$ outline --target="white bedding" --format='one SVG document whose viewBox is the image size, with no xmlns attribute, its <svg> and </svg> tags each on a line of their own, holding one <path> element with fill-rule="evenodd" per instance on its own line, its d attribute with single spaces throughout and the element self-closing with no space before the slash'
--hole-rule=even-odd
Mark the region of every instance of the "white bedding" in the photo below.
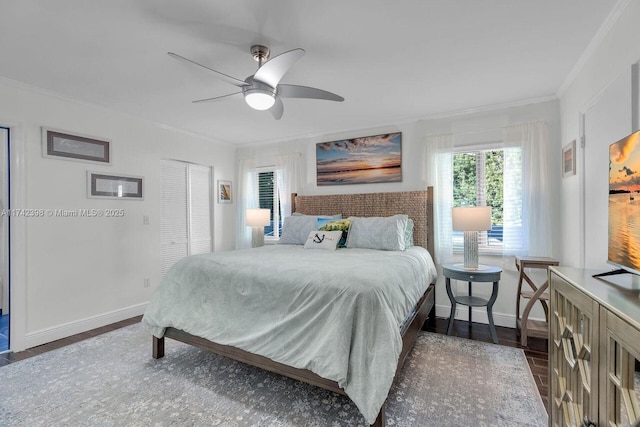
<svg viewBox="0 0 640 427">
<path fill-rule="evenodd" d="M 180 261 L 168 272 L 151 300 L 142 320 L 154 336 L 162 337 L 166 327 L 173 327 L 217 343 L 236 347 L 300 369 L 307 369 L 323 377 L 337 382 L 356 405 L 369 424 L 373 423 L 389 391 L 402 347 L 400 325 L 425 291 L 429 283 L 435 282 L 436 270 L 429 253 L 421 247 L 413 247 L 403 251 L 384 251 L 365 249 L 341 249 L 334 251 L 307 249 L 297 245 L 272 245 L 259 248 L 190 256 Z"/>
</svg>

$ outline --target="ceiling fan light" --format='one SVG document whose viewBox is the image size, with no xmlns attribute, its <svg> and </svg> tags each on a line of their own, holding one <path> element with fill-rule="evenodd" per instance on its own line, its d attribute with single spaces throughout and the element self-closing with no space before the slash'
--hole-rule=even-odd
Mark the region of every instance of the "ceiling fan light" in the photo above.
<svg viewBox="0 0 640 427">
<path fill-rule="evenodd" d="M 275 101 L 275 97 L 273 93 L 267 91 L 257 90 L 247 90 L 245 93 L 245 100 L 248 105 L 252 108 L 258 110 L 266 110 L 270 108 L 274 105 Z"/>
</svg>

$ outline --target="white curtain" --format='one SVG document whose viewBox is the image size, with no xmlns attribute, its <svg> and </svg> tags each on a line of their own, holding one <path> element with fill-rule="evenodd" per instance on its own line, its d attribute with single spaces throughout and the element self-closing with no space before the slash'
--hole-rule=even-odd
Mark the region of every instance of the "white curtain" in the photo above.
<svg viewBox="0 0 640 427">
<path fill-rule="evenodd" d="M 282 220 L 292 214 L 291 197 L 291 193 L 299 191 L 301 180 L 301 153 L 280 154 L 276 160 L 276 170 L 278 194 L 280 202 L 280 219 Z"/>
<path fill-rule="evenodd" d="M 545 122 L 537 121 L 503 128 L 504 169 L 503 208 L 503 256 L 509 258 L 515 255 L 544 256 L 551 256 L 551 227 L 549 189 L 548 129 Z M 447 262 L 452 256 L 452 229 L 451 212 L 453 204 L 453 155 L 455 151 L 455 134 L 441 134 L 425 136 L 425 165 L 427 169 L 427 183 L 434 187 L 435 256 L 438 263 Z"/>
<path fill-rule="evenodd" d="M 249 208 L 257 208 L 259 203 L 257 181 L 255 159 L 251 158 L 247 158 L 238 160 L 238 178 L 236 194 L 237 205 L 236 240 L 236 249 L 251 248 L 252 235 L 252 231 L 250 227 L 246 226 L 246 210 Z"/>
<path fill-rule="evenodd" d="M 549 195 L 549 150 L 548 127 L 544 121 L 538 121 L 505 127 L 502 131 L 505 145 L 505 179 L 504 214 L 505 218 L 504 241 L 512 255 L 547 256 L 552 256 L 551 233 L 551 201 Z M 511 165 L 522 168 L 522 180 L 519 189 L 517 185 L 510 189 L 510 197 L 507 197 L 507 168 Z M 520 147 L 522 155 L 519 165 L 517 161 L 507 162 L 507 154 L 512 147 Z M 515 197 L 515 192 L 520 192 L 521 198 Z M 520 240 L 521 245 L 515 244 L 516 240 Z"/>
<path fill-rule="evenodd" d="M 427 185 L 434 187 L 434 222 L 435 252 L 434 256 L 436 263 L 446 262 L 452 255 L 452 225 L 451 212 L 453 204 L 453 134 L 441 134 L 439 135 L 430 135 L 425 138 L 424 162 L 427 172 Z"/>
</svg>

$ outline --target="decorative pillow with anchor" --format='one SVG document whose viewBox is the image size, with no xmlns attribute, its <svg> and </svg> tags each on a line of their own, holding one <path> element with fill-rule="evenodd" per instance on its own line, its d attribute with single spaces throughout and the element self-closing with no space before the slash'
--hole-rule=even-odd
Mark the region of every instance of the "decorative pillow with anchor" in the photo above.
<svg viewBox="0 0 640 427">
<path fill-rule="evenodd" d="M 326 231 L 316 230 L 310 232 L 304 246 L 305 249 L 316 249 L 335 250 L 342 236 L 342 231 Z"/>
</svg>

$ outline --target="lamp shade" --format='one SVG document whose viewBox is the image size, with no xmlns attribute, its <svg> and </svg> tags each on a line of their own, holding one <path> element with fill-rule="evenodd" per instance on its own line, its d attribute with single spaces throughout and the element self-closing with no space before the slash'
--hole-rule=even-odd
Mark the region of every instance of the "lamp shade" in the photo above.
<svg viewBox="0 0 640 427">
<path fill-rule="evenodd" d="M 251 208 L 246 210 L 246 225 L 254 227 L 266 226 L 270 224 L 270 209 Z"/>
<path fill-rule="evenodd" d="M 491 208 L 488 206 L 482 206 L 478 207 L 454 207 L 452 213 L 453 229 L 455 230 L 468 231 L 483 231 L 491 229 Z"/>
<path fill-rule="evenodd" d="M 249 90 L 245 91 L 245 100 L 248 105 L 252 108 L 258 110 L 266 110 L 270 108 L 274 105 L 275 101 L 275 97 L 272 93 L 262 90 L 257 89 L 253 90 Z"/>
</svg>

